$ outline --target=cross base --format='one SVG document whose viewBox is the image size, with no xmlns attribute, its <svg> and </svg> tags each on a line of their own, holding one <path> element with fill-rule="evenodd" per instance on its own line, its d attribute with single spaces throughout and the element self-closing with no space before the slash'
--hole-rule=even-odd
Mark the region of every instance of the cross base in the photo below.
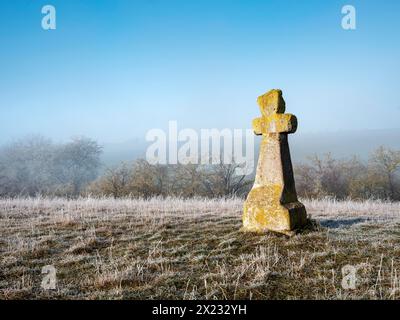
<svg viewBox="0 0 400 320">
<path fill-rule="evenodd" d="M 295 201 L 283 204 L 279 202 L 273 201 L 275 194 L 274 190 L 265 190 L 269 187 L 259 187 L 251 190 L 244 205 L 243 222 L 243 231 L 258 232 L 273 231 L 286 234 L 291 233 L 293 230 L 300 229 L 306 225 L 307 221 L 307 214 L 304 206 L 300 201 Z"/>
</svg>

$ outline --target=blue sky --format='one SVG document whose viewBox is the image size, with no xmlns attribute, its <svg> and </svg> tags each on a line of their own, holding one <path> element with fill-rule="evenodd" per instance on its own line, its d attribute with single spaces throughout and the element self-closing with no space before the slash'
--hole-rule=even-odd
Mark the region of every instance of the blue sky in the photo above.
<svg viewBox="0 0 400 320">
<path fill-rule="evenodd" d="M 0 6 L 0 143 L 32 133 L 41 134 L 61 141 L 77 135 L 85 135 L 103 142 L 116 142 L 139 138 L 144 139 L 146 131 L 152 128 L 166 128 L 169 120 L 177 120 L 180 128 L 249 128 L 253 118 L 259 116 L 256 97 L 272 88 L 282 88 L 288 111 L 299 118 L 299 132 L 314 132 L 394 128 L 400 128 L 400 1 L 281 0 L 277 1 L 233 0 L 29 0 L 1 0 Z M 41 27 L 41 7 L 47 4 L 53 4 L 57 11 L 57 30 L 44 31 Z M 341 7 L 347 4 L 355 5 L 357 16 L 357 30 L 341 29 Z"/>
</svg>

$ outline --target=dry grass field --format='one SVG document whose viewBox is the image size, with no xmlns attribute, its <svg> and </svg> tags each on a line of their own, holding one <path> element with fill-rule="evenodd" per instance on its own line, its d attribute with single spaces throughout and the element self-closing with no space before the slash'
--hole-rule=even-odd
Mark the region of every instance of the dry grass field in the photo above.
<svg viewBox="0 0 400 320">
<path fill-rule="evenodd" d="M 271 233 L 260 235 L 240 232 L 242 199 L 214 200 L 195 199 L 191 200 L 174 199 L 122 200 L 86 198 L 75 200 L 37 198 L 33 199 L 0 199 L 0 299 L 400 299 L 400 204 L 377 201 L 355 202 L 350 201 L 338 202 L 332 200 L 304 201 L 309 214 L 316 222 L 313 227 L 291 238 Z M 41 270 L 44 265 L 53 265 L 57 271 L 57 289 L 47 291 L 41 287 L 42 277 Z M 342 268 L 345 264 L 357 267 L 356 289 L 342 289 Z"/>
</svg>

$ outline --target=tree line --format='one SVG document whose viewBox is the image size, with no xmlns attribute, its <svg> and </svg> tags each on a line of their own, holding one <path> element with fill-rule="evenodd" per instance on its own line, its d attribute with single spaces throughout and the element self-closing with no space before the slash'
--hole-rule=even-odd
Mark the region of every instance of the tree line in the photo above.
<svg viewBox="0 0 400 320">
<path fill-rule="evenodd" d="M 296 185 L 298 192 L 301 197 L 312 198 L 319 198 L 329 196 L 339 199 L 371 199 L 400 200 L 400 179 L 399 175 L 400 163 L 400 151 L 394 150 L 381 146 L 371 153 L 367 161 L 363 161 L 356 156 L 345 159 L 336 159 L 329 153 L 322 157 L 314 155 L 308 158 L 308 162 L 295 166 Z"/>
<path fill-rule="evenodd" d="M 83 192 L 89 183 L 95 180 L 98 176 L 101 163 L 100 158 L 102 150 L 96 141 L 82 137 L 72 139 L 70 142 L 63 144 L 55 144 L 52 141 L 41 136 L 33 136 L 9 144 L 0 148 L 0 196 L 5 197 L 46 195 L 59 196 L 76 196 Z"/>
<path fill-rule="evenodd" d="M 245 197 L 253 184 L 254 176 L 237 175 L 235 171 L 241 166 L 237 164 L 199 165 L 192 164 L 184 165 L 154 165 L 142 159 L 131 162 L 123 162 L 119 165 L 111 168 L 105 168 L 101 163 L 102 148 L 96 141 L 82 137 L 72 139 L 69 143 L 57 144 L 43 137 L 31 137 L 0 147 L 0 197 L 9 197 L 46 195 L 53 196 L 75 197 L 83 195 L 118 197 L 138 197 L 147 198 L 155 196 L 204 197 L 227 197 L 234 196 Z M 355 156 L 344 159 L 336 159 L 331 154 L 310 156 L 305 162 L 294 165 L 296 188 L 299 196 L 305 198 L 334 197 L 338 199 L 375 199 L 400 200 L 400 151 L 380 147 L 372 153 L 366 162 Z"/>
</svg>

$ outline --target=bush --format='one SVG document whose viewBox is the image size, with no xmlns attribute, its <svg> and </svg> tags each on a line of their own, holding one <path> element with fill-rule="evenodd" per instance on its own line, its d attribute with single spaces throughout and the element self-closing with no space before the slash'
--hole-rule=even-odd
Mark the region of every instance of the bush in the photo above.
<svg viewBox="0 0 400 320">
<path fill-rule="evenodd" d="M 339 160 L 332 158 L 331 154 L 327 154 L 321 158 L 315 155 L 309 158 L 308 163 L 302 164 L 295 166 L 296 182 L 297 189 L 299 196 L 309 198 L 321 198 L 326 196 L 330 196 L 340 199 L 350 198 L 355 199 L 370 199 L 368 198 L 395 200 L 400 200 L 399 187 L 399 178 L 398 173 L 400 166 L 400 152 L 381 147 L 372 153 L 368 162 L 364 163 L 356 157 Z"/>
</svg>

